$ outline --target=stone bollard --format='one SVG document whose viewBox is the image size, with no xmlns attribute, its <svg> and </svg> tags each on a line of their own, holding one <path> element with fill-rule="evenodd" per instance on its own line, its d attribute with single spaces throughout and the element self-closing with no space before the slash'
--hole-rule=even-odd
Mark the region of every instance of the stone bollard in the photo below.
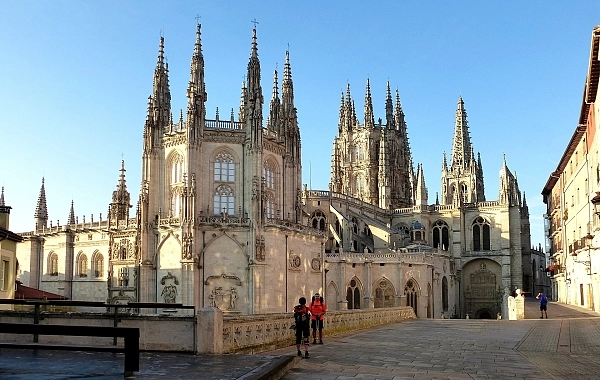
<svg viewBox="0 0 600 380">
<path fill-rule="evenodd" d="M 219 354 L 223 353 L 223 313 L 220 309 L 213 307 L 206 307 L 199 310 L 198 314 L 196 330 L 197 332 L 197 354 Z"/>
</svg>

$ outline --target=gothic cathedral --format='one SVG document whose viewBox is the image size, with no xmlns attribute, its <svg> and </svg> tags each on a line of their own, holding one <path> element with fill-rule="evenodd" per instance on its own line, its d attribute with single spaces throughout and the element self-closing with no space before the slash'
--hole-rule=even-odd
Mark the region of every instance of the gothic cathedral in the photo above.
<svg viewBox="0 0 600 380">
<path fill-rule="evenodd" d="M 330 310 L 412 306 L 419 318 L 457 317 L 490 318 L 506 311 L 506 294 L 522 286 L 530 247 L 528 206 L 505 162 L 500 171 L 499 199 L 486 202 L 481 158 L 472 147 L 463 99 L 458 101 L 450 166 L 444 152 L 441 176 L 441 198 L 429 205 L 422 165 L 413 163 L 406 120 L 397 90 L 394 99 L 388 82 L 384 118 L 375 119 L 369 80 L 366 86 L 363 122 L 358 119 L 349 86 L 341 98 L 338 133 L 333 142 L 330 189 L 324 192 L 302 188 L 301 145 L 289 52 L 285 56 L 282 84 L 275 70 L 269 108 L 265 111 L 256 30 L 252 30 L 251 51 L 237 115 L 232 108 L 230 117 L 207 119 L 205 104 L 208 96 L 201 41 L 201 28 L 198 24 L 188 85 L 186 110 L 173 119 L 168 66 L 161 37 L 144 127 L 140 195 L 134 206 L 127 188 L 124 162 L 105 217 L 76 219 L 73 202 L 65 225 L 49 221 L 43 180 L 34 216 L 35 230 L 21 234 L 25 240 L 18 245 L 19 278 L 25 285 L 60 294 L 74 300 L 104 301 L 113 303 L 144 302 L 218 307 L 226 313 L 255 314 L 290 311 L 298 297 L 318 291 L 324 292 Z"/>
</svg>

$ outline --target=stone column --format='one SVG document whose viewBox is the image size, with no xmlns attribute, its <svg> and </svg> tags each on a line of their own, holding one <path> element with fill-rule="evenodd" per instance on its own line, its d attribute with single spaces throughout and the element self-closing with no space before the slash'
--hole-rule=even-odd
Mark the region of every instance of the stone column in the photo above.
<svg viewBox="0 0 600 380">
<path fill-rule="evenodd" d="M 197 354 L 219 354 L 223 353 L 223 313 L 220 309 L 213 307 L 207 307 L 199 310 L 196 323 L 197 338 Z"/>
</svg>

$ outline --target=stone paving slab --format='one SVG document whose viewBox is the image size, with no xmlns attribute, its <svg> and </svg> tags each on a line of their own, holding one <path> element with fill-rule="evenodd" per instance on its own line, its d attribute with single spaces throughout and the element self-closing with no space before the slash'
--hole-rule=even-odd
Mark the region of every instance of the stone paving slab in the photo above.
<svg viewBox="0 0 600 380">
<path fill-rule="evenodd" d="M 0 380 L 57 380 L 88 379 L 101 380 L 124 379 L 124 356 L 120 354 L 76 351 L 28 350 L 7 349 L 3 348 L 0 352 Z M 143 352 L 140 356 L 140 371 L 127 379 L 161 380 L 168 379 L 253 379 L 252 373 L 258 368 L 271 365 L 280 358 L 275 355 L 196 355 L 180 353 Z"/>
</svg>

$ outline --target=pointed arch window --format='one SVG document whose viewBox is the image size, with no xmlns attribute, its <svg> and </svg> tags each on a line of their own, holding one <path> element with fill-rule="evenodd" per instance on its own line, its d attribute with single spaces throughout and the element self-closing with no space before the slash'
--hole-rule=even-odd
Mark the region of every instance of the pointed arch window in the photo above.
<svg viewBox="0 0 600 380">
<path fill-rule="evenodd" d="M 360 290 L 357 281 L 354 279 L 352 279 L 347 289 L 347 295 L 346 297 L 348 310 L 355 309 L 360 309 Z"/>
<path fill-rule="evenodd" d="M 473 241 L 473 251 L 484 251 L 491 250 L 490 230 L 490 226 L 488 222 L 482 217 L 477 217 L 472 225 Z"/>
<path fill-rule="evenodd" d="M 445 251 L 449 251 L 449 229 L 448 224 L 441 220 L 438 220 L 433 227 L 433 248 L 439 248 Z"/>
<path fill-rule="evenodd" d="M 88 261 L 87 257 L 83 252 L 79 252 L 79 253 L 76 260 L 76 276 L 81 277 L 87 277 L 88 273 Z"/>
<path fill-rule="evenodd" d="M 58 276 L 58 256 L 55 252 L 51 252 L 49 255 L 48 260 L 48 274 L 51 276 Z"/>
<path fill-rule="evenodd" d="M 272 192 L 266 192 L 265 197 L 266 195 L 265 216 L 268 218 L 275 218 L 276 216 L 276 212 L 275 207 L 276 209 L 275 202 L 275 198 Z"/>
<path fill-rule="evenodd" d="M 230 215 L 234 215 L 234 195 L 233 191 L 230 186 L 224 185 L 219 185 L 216 189 L 214 195 L 214 214 L 217 215 L 223 213 Z"/>
<path fill-rule="evenodd" d="M 172 187 L 171 190 L 171 215 L 174 216 L 178 216 L 181 214 L 182 206 L 182 187 L 178 186 L 179 187 Z"/>
<path fill-rule="evenodd" d="M 468 187 L 466 184 L 462 183 L 461 186 L 461 196 L 463 200 L 463 202 L 467 202 L 469 201 L 468 196 Z"/>
<path fill-rule="evenodd" d="M 311 226 L 322 231 L 325 231 L 326 227 L 326 218 L 324 214 L 321 210 L 316 210 L 311 217 Z"/>
<path fill-rule="evenodd" d="M 276 176 L 276 169 L 275 164 L 271 161 L 273 160 L 265 160 L 263 170 L 263 176 L 265 180 L 265 185 L 267 189 L 269 189 L 273 190 L 276 188 L 276 184 L 275 180 Z"/>
<path fill-rule="evenodd" d="M 103 277 L 104 261 L 103 256 L 100 252 L 96 251 L 92 256 L 92 272 L 94 275 L 94 277 L 99 278 Z"/>
<path fill-rule="evenodd" d="M 407 281 L 404 291 L 404 295 L 406 296 L 407 307 L 408 306 L 412 307 L 416 316 L 418 317 L 417 309 L 418 295 L 418 288 L 415 282 L 411 279 L 412 280 Z"/>
<path fill-rule="evenodd" d="M 377 285 L 375 291 L 374 308 L 385 308 L 394 307 L 395 305 L 394 288 L 390 281 L 386 279 L 382 279 Z"/>
<path fill-rule="evenodd" d="M 234 160 L 232 155 L 226 152 L 221 152 L 216 156 L 214 166 L 214 180 L 221 182 L 233 182 L 235 179 L 235 165 Z"/>
<path fill-rule="evenodd" d="M 171 184 L 183 183 L 184 160 L 182 155 L 175 153 L 171 158 L 170 162 L 171 174 Z"/>
<path fill-rule="evenodd" d="M 442 279 L 442 308 L 444 312 L 447 312 L 449 308 L 448 289 L 448 281 L 446 276 L 445 275 Z"/>
</svg>

